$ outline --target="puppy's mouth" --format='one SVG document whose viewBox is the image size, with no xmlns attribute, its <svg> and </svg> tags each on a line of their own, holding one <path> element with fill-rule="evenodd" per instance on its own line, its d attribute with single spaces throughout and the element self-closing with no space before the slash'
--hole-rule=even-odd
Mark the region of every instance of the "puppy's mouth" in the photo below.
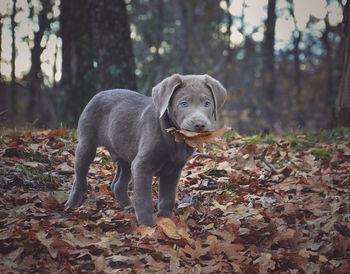
<svg viewBox="0 0 350 274">
<path fill-rule="evenodd" d="M 212 130 L 212 128 L 208 126 L 185 126 L 181 127 L 181 130 L 185 130 L 191 132 L 200 133 L 211 132 Z"/>
<path fill-rule="evenodd" d="M 209 132 L 211 131 L 199 129 L 195 129 L 193 130 L 192 131 L 192 132 L 201 133 Z"/>
</svg>

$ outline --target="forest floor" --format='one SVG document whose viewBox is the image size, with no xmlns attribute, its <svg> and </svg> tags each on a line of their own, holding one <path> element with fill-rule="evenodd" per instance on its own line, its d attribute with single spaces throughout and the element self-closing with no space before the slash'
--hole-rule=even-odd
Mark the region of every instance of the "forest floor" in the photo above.
<svg viewBox="0 0 350 274">
<path fill-rule="evenodd" d="M 116 170 L 106 150 L 100 148 L 89 172 L 88 179 L 90 186 L 84 205 L 77 210 L 65 209 L 64 205 L 73 181 L 74 152 L 77 141 L 75 132 L 66 130 L 33 130 L 13 131 L 2 127 L 0 136 L 0 273 L 38 272 L 43 273 L 116 273 L 321 273 L 349 273 L 350 262 L 350 129 L 341 128 L 336 130 L 280 136 L 271 135 L 243 137 L 236 133 L 225 135 L 231 149 L 223 151 L 209 145 L 206 154 L 196 154 L 187 164 L 183 172 L 179 186 L 173 219 L 158 218 L 156 227 L 137 226 L 133 209 L 121 210 L 108 187 Z M 155 205 L 157 201 L 157 183 L 155 178 L 153 190 Z"/>
</svg>

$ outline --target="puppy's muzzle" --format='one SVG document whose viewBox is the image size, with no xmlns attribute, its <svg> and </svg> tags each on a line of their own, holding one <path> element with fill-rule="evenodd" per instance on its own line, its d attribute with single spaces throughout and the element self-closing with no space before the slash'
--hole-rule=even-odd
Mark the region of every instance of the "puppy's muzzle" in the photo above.
<svg viewBox="0 0 350 274">
<path fill-rule="evenodd" d="M 193 126 L 196 132 L 202 132 L 207 131 L 206 129 L 207 127 L 206 122 L 201 120 L 198 120 L 194 121 L 194 122 Z"/>
</svg>

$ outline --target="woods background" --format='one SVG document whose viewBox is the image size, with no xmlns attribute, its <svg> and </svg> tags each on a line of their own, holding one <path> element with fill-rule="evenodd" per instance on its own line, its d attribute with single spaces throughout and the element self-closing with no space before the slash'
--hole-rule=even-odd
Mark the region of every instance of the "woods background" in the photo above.
<svg viewBox="0 0 350 274">
<path fill-rule="evenodd" d="M 344 0 L 317 0 L 313 1 L 279 0 L 252 1 L 248 0 L 225 0 L 221 1 L 201 0 L 129 0 L 123 1 L 71 0 L 2 0 L 0 4 L 0 73 L 0 124 L 12 127 L 29 124 L 38 127 L 76 126 L 80 113 L 94 94 L 103 89 L 120 88 L 133 89 L 150 96 L 152 87 L 172 73 L 193 74 L 208 73 L 222 82 L 230 95 L 222 112 L 221 122 L 232 126 L 240 132 L 260 132 L 326 128 L 338 125 L 350 125 L 350 3 Z M 298 15 L 302 10 L 308 17 L 302 22 Z M 254 17 L 261 23 L 252 24 Z M 284 32 L 283 40 L 279 34 Z"/>
</svg>

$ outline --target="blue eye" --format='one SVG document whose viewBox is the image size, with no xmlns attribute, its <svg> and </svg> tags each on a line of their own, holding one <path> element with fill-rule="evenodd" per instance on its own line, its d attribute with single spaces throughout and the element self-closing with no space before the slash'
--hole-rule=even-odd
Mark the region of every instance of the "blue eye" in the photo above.
<svg viewBox="0 0 350 274">
<path fill-rule="evenodd" d="M 183 107 L 188 107 L 188 102 L 184 101 L 185 102 L 181 102 L 180 105 Z"/>
<path fill-rule="evenodd" d="M 209 107 L 211 103 L 208 101 L 207 100 L 204 104 L 205 107 Z"/>
</svg>

